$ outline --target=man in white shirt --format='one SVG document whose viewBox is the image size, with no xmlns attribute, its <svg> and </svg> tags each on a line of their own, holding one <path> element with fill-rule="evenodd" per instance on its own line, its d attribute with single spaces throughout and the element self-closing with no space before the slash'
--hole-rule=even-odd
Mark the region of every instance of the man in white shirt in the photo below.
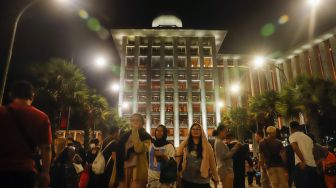
<svg viewBox="0 0 336 188">
<path fill-rule="evenodd" d="M 312 139 L 304 133 L 300 131 L 300 124 L 293 120 L 290 124 L 292 134 L 290 135 L 289 140 L 294 151 L 295 155 L 295 160 L 294 181 L 297 188 L 313 188 L 318 187 L 318 177 L 317 173 L 316 164 L 313 155 L 313 147 L 314 147 Z"/>
</svg>

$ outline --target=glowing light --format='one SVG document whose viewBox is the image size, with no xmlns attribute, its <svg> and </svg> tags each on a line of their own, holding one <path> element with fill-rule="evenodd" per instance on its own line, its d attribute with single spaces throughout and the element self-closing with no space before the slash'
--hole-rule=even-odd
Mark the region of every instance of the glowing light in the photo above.
<svg viewBox="0 0 336 188">
<path fill-rule="evenodd" d="M 220 108 L 224 107 L 224 102 L 223 101 L 219 101 L 218 105 Z"/>
<path fill-rule="evenodd" d="M 88 12 L 82 9 L 81 8 L 78 12 L 78 15 L 83 19 L 88 19 L 89 16 Z"/>
<path fill-rule="evenodd" d="M 102 68 L 106 66 L 107 64 L 107 62 L 105 58 L 103 57 L 98 57 L 95 59 L 95 63 L 98 68 Z"/>
<path fill-rule="evenodd" d="M 122 108 L 126 109 L 129 108 L 129 103 L 128 102 L 124 102 L 122 105 Z"/>
<path fill-rule="evenodd" d="M 230 86 L 230 91 L 234 94 L 235 94 L 239 93 L 241 88 L 239 83 L 235 83 Z"/>
<path fill-rule="evenodd" d="M 321 1 L 322 0 L 308 0 L 308 3 L 313 7 L 315 7 L 319 5 Z"/>
<path fill-rule="evenodd" d="M 115 92 L 119 91 L 120 87 L 118 83 L 112 83 L 110 86 L 110 90 L 114 92 Z"/>
<path fill-rule="evenodd" d="M 88 26 L 91 30 L 95 31 L 99 31 L 101 28 L 100 22 L 98 20 L 94 18 L 90 18 L 87 23 Z"/>
<path fill-rule="evenodd" d="M 273 35 L 273 34 L 275 31 L 275 25 L 272 23 L 267 23 L 269 24 L 265 24 L 262 28 L 261 31 L 261 35 L 265 37 L 269 37 L 269 36 Z"/>
<path fill-rule="evenodd" d="M 278 23 L 280 24 L 284 24 L 288 22 L 289 18 L 289 16 L 285 14 L 286 15 L 283 15 L 279 18 Z"/>
<path fill-rule="evenodd" d="M 253 62 L 255 70 L 256 69 L 263 67 L 265 63 L 265 58 L 261 56 L 256 56 Z"/>
</svg>

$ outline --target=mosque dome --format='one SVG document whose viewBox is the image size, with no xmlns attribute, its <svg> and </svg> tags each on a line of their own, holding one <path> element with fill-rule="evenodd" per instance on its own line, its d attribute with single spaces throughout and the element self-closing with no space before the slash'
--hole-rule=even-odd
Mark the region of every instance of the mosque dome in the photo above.
<svg viewBox="0 0 336 188">
<path fill-rule="evenodd" d="M 182 27 L 182 23 L 181 19 L 174 15 L 160 15 L 154 19 L 152 23 L 152 27 Z"/>
</svg>

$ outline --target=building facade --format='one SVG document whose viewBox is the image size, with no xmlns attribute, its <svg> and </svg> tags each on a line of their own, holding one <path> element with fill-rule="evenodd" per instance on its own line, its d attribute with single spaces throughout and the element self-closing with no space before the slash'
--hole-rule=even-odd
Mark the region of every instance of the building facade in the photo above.
<svg viewBox="0 0 336 188">
<path fill-rule="evenodd" d="M 128 117 L 133 113 L 142 113 L 146 119 L 146 130 L 153 135 L 155 129 L 160 123 L 168 127 L 168 140 L 174 140 L 174 145 L 178 146 L 181 140 L 184 140 L 188 133 L 188 128 L 195 122 L 200 123 L 210 139 L 214 138 L 210 135 L 221 120 L 221 111 L 236 107 L 247 107 L 249 97 L 258 95 L 267 90 L 274 90 L 279 91 L 286 84 L 300 74 L 315 75 L 328 79 L 336 80 L 335 60 L 336 52 L 336 46 L 335 29 L 309 43 L 288 52 L 285 56 L 277 59 L 266 59 L 267 63 L 264 68 L 257 70 L 253 67 L 253 56 L 232 54 L 223 54 L 218 52 L 226 35 L 227 31 L 223 30 L 199 30 L 183 29 L 181 20 L 174 16 L 166 15 L 154 19 L 151 29 L 113 29 L 111 32 L 121 60 L 119 100 L 118 109 L 120 116 Z M 235 94 L 230 91 L 230 86 L 235 83 L 239 84 L 241 90 Z"/>
</svg>

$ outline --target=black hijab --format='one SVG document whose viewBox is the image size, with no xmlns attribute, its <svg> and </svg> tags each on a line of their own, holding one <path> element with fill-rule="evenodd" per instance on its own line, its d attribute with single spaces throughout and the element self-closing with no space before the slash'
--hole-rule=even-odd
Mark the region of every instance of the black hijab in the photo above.
<svg viewBox="0 0 336 188">
<path fill-rule="evenodd" d="M 155 133 L 155 139 L 152 140 L 153 143 L 155 147 L 162 147 L 170 143 L 167 140 L 168 132 L 167 128 L 163 125 L 160 125 L 156 128 Z M 156 134 L 157 129 L 161 127 L 162 129 L 163 127 L 163 135 L 161 139 L 157 139 Z"/>
<path fill-rule="evenodd" d="M 118 146 L 116 161 L 117 173 L 119 180 L 122 180 L 124 177 L 124 161 L 127 161 L 134 152 L 134 147 L 129 148 L 125 154 L 125 147 L 126 143 L 130 136 L 132 132 L 131 130 L 127 132 L 126 132 L 122 135 L 121 136 L 119 142 L 119 148 Z M 142 141 L 151 139 L 151 137 L 146 131 L 144 128 L 139 128 L 141 129 L 138 129 L 140 140 Z"/>
</svg>

